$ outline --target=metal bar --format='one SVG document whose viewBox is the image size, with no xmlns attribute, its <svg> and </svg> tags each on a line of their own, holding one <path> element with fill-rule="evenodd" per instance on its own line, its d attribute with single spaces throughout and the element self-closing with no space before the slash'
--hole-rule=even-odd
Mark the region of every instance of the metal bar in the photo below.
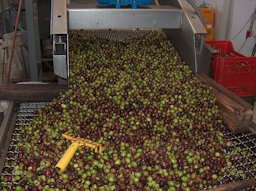
<svg viewBox="0 0 256 191">
<path fill-rule="evenodd" d="M 51 4 L 52 9 L 51 14 L 51 34 L 58 34 L 58 35 L 62 34 L 66 34 L 68 33 L 67 16 L 67 0 L 56 0 L 52 1 L 52 6 Z M 82 20 L 84 19 L 80 19 L 78 20 Z"/>
<path fill-rule="evenodd" d="M 182 17 L 183 15 L 183 11 L 179 9 L 173 7 L 165 6 L 161 8 L 159 6 L 155 7 L 152 6 L 148 9 L 109 9 L 101 8 L 103 9 L 95 8 L 68 8 L 69 16 L 69 29 L 107 29 L 111 28 L 118 29 L 131 29 L 135 28 L 148 29 L 164 29 L 166 28 L 177 29 L 181 28 Z"/>
<path fill-rule="evenodd" d="M 68 32 L 67 11 L 67 0 L 53 0 L 51 6 L 51 32 L 53 40 L 53 57 L 54 71 L 57 76 L 62 77 L 58 79 L 58 80 L 60 84 L 63 80 L 61 79 L 67 79 L 68 77 L 69 66 L 68 43 Z"/>
<path fill-rule="evenodd" d="M 2 172 L 2 170 L 7 153 L 9 144 L 11 140 L 11 136 L 14 126 L 17 114 L 17 113 L 14 112 L 15 105 L 12 101 L 7 110 L 3 121 L 1 126 L 0 127 L 0 157 L 0 172 Z"/>
<path fill-rule="evenodd" d="M 7 50 L 3 49 L 3 53 L 2 64 L 2 76 L 1 80 L 2 78 L 2 83 L 4 83 L 5 67 L 5 55 L 6 51 Z"/>
<path fill-rule="evenodd" d="M 27 28 L 28 42 L 29 60 L 30 72 L 31 80 L 34 81 L 41 81 L 42 77 L 41 62 L 41 55 L 40 40 L 39 33 L 38 18 L 37 5 L 37 1 L 33 0 L 29 1 L 25 1 L 26 17 Z"/>
</svg>

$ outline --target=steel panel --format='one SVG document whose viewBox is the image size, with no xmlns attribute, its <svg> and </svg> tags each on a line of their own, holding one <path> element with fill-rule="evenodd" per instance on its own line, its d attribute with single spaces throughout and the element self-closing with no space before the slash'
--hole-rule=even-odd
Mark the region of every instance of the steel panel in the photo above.
<svg viewBox="0 0 256 191">
<path fill-rule="evenodd" d="M 67 56 L 65 55 L 53 55 L 54 71 L 57 76 L 67 79 L 68 75 L 67 62 Z"/>
<path fill-rule="evenodd" d="M 52 1 L 51 22 L 51 34 L 66 34 L 68 33 L 67 16 L 67 0 L 54 0 Z"/>
<path fill-rule="evenodd" d="M 197 57 L 195 41 L 195 35 L 192 28 L 189 24 L 189 22 L 186 16 L 185 15 L 183 20 L 182 27 L 183 28 L 176 30 L 164 30 L 164 31 L 173 44 L 175 48 L 179 53 L 181 57 L 189 66 L 191 70 L 195 73 L 197 73 Z"/>
<path fill-rule="evenodd" d="M 186 13 L 186 16 L 189 23 L 189 26 L 191 26 L 193 33 L 198 34 L 207 34 L 207 33 L 204 27 L 202 22 L 201 21 L 193 8 L 187 1 L 188 0 L 179 0 L 179 2 L 182 8 Z"/>
<path fill-rule="evenodd" d="M 82 8 L 68 8 L 69 16 L 69 30 L 76 29 L 111 29 L 109 28 L 116 29 L 131 29 L 135 28 L 146 29 L 165 29 L 163 28 L 177 29 L 181 27 L 183 12 L 182 10 L 172 7 L 168 7 L 164 8 L 140 9 L 120 9 L 90 8 L 86 9 Z"/>
</svg>

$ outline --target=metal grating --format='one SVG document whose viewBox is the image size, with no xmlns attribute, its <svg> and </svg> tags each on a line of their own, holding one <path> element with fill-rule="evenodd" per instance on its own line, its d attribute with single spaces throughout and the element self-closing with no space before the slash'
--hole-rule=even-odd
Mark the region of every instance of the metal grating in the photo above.
<svg viewBox="0 0 256 191">
<path fill-rule="evenodd" d="M 86 5 L 93 5 L 97 6 L 98 4 L 97 0 L 85 0 L 87 1 L 83 0 L 71 0 L 70 2 L 71 4 Z M 152 5 L 159 5 L 159 4 L 158 0 L 153 0 L 152 3 Z M 114 7 L 110 5 L 109 5 L 108 7 Z"/>
<path fill-rule="evenodd" d="M 232 159 L 233 166 L 225 168 L 225 174 L 226 174 L 219 182 L 220 185 L 227 183 L 234 182 L 241 180 L 250 179 L 256 179 L 256 135 L 253 133 L 244 133 L 238 134 L 236 135 L 231 132 L 227 132 L 226 135 L 228 138 L 232 143 L 232 150 L 228 151 L 229 152 L 235 152 L 239 153 L 239 156 Z M 248 187 L 247 191 L 256 191 L 256 186 L 249 188 Z"/>
<path fill-rule="evenodd" d="M 244 133 L 235 135 L 227 130 L 226 135 L 231 142 L 232 140 L 232 150 L 226 152 L 239 152 L 240 156 L 232 159 L 235 165 L 226 168 L 226 175 L 219 181 L 220 185 L 230 182 L 234 182 L 240 180 L 247 179 L 256 178 L 256 135 L 252 133 Z M 43 103 L 21 103 L 18 112 L 18 114 L 13 132 L 7 155 L 0 180 L 0 184 L 2 187 L 2 189 L 10 190 L 14 190 L 14 186 L 20 183 L 15 182 L 15 177 L 21 175 L 17 174 L 13 174 L 13 170 L 16 165 L 17 167 L 16 161 L 18 154 L 17 149 L 17 145 L 20 140 L 20 130 L 23 125 L 29 125 L 35 116 L 34 110 L 45 107 L 46 103 L 42 102 Z M 246 190 L 251 191 L 255 190 L 255 187 Z"/>
<path fill-rule="evenodd" d="M 20 133 L 22 126 L 30 124 L 35 116 L 35 110 L 45 107 L 46 103 L 42 102 L 38 103 L 21 103 L 19 108 L 18 113 L 13 131 L 12 136 L 12 137 L 8 150 L 6 158 L 0 179 L 0 191 L 2 185 L 2 189 L 13 190 L 15 185 L 19 184 L 20 183 L 14 181 L 16 176 L 21 176 L 18 174 L 14 174 L 13 171 L 15 166 L 17 166 L 16 161 L 18 154 L 17 149 L 17 145 L 20 141 Z"/>
<path fill-rule="evenodd" d="M 83 36 L 87 36 L 98 37 L 103 39 L 107 39 L 113 41 L 121 42 L 125 40 L 133 37 L 137 37 L 141 35 L 145 35 L 150 33 L 153 29 L 145 30 L 146 29 L 141 30 L 137 29 L 129 30 L 114 30 L 110 29 L 112 30 L 84 30 L 79 32 L 83 34 Z M 156 31 L 162 31 L 160 30 L 153 30 Z"/>
</svg>

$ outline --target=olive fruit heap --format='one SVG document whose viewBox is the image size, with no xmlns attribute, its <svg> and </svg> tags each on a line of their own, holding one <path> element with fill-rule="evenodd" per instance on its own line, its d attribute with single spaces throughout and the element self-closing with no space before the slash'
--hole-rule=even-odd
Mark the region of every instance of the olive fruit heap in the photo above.
<svg viewBox="0 0 256 191">
<path fill-rule="evenodd" d="M 44 108 L 37 112 L 38 116 L 34 120 L 31 125 L 22 127 L 22 135 L 19 147 L 18 165 L 15 169 L 15 174 L 22 174 L 14 181 L 21 182 L 24 190 L 86 190 L 109 191 L 113 190 L 124 191 L 132 190 L 143 191 L 157 190 L 170 191 L 177 190 L 181 191 L 200 190 L 217 184 L 219 178 L 223 176 L 225 166 L 231 165 L 230 155 L 226 154 L 230 144 L 224 136 L 225 128 L 214 99 L 210 93 L 210 88 L 200 83 L 185 63 L 181 59 L 168 39 L 160 32 L 150 32 L 146 34 L 139 34 L 120 42 L 104 39 L 94 36 L 86 36 L 83 31 L 70 31 L 70 63 L 69 90 L 55 99 Z M 65 173 L 53 168 L 71 143 L 60 136 L 65 132 L 103 144 L 106 148 L 102 155 L 95 153 L 81 146 L 68 166 Z"/>
</svg>

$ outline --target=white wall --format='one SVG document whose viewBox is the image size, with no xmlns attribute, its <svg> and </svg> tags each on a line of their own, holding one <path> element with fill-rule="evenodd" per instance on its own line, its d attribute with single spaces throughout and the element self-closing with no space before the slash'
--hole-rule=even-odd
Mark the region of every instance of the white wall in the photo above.
<svg viewBox="0 0 256 191">
<path fill-rule="evenodd" d="M 198 6 L 204 2 L 211 4 L 215 10 L 215 39 L 217 40 L 232 39 L 242 28 L 246 23 L 250 17 L 252 13 L 256 7 L 256 0 L 194 0 Z M 249 23 L 242 32 L 232 41 L 237 52 L 242 45 L 245 39 L 247 29 L 249 28 Z M 246 55 L 250 55 L 253 48 L 256 42 L 255 38 L 249 38 L 246 42 L 240 52 Z M 254 29 L 256 33 L 256 20 Z"/>
<path fill-rule="evenodd" d="M 240 1 L 242 0 L 234 0 L 234 4 L 232 18 L 232 24 L 230 27 L 229 38 L 232 39 L 243 27 L 249 19 L 251 15 L 256 7 L 256 0 L 246 0 Z M 236 50 L 240 49 L 245 39 L 246 33 L 249 27 L 249 22 L 244 29 L 240 34 L 239 36 L 233 40 L 232 40 Z M 251 55 L 252 50 L 256 42 L 256 38 L 251 38 L 246 41 L 246 42 L 240 52 L 247 55 Z M 256 33 L 256 20 L 254 26 L 254 30 Z"/>
<path fill-rule="evenodd" d="M 203 2 L 208 3 L 213 7 L 215 11 L 215 31 L 214 35 L 215 39 L 222 39 L 224 38 L 220 36 L 223 35 L 220 30 L 216 30 L 217 29 L 221 28 L 222 22 L 221 18 L 223 17 L 223 13 L 224 1 L 226 0 L 194 0 L 195 2 L 198 6 L 202 4 Z"/>
</svg>

